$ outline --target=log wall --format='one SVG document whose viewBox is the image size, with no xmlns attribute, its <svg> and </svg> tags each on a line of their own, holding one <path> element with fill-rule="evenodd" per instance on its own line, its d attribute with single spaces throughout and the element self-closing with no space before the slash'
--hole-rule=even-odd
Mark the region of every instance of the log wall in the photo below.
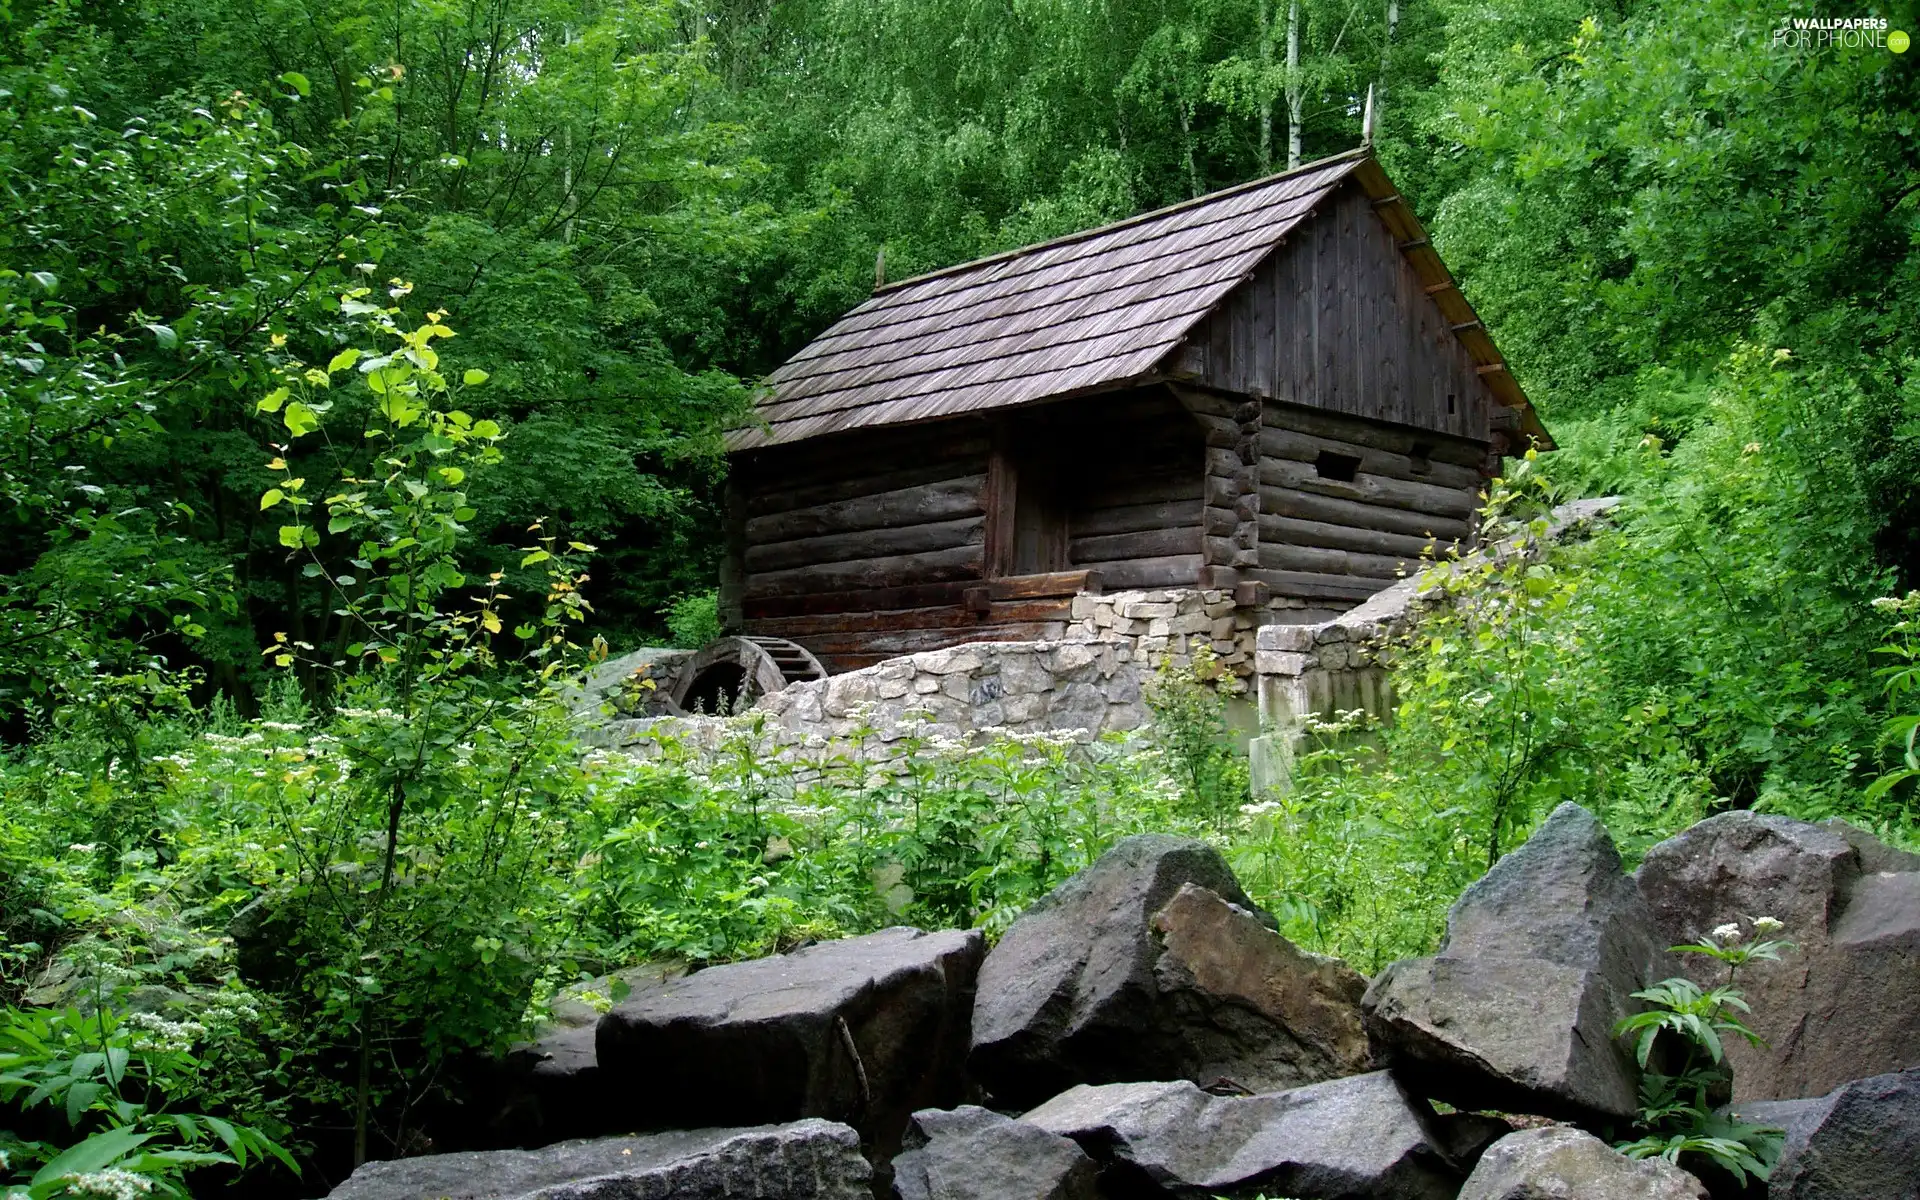
<svg viewBox="0 0 1920 1200">
<path fill-rule="evenodd" d="M 732 629 L 799 641 L 834 672 L 853 669 L 893 656 L 981 640 L 1025 640 L 1060 636 L 1077 590 L 1193 586 L 1203 560 L 1203 434 L 1172 394 L 1159 387 L 1052 404 L 991 419 L 971 418 L 853 433 L 733 456 L 721 611 Z"/>
<path fill-rule="evenodd" d="M 1265 402 L 1259 434 L 1257 566 L 1242 575 L 1267 585 L 1278 595 L 1357 602 L 1421 568 L 1423 558 L 1441 555 L 1472 538 L 1480 492 L 1497 461 L 1485 443 L 1351 418 L 1275 401 Z"/>
</svg>

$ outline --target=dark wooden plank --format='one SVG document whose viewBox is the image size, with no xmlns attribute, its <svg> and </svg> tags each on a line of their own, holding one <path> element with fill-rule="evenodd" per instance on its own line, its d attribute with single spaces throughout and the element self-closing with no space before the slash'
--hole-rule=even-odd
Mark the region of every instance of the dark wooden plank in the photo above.
<svg viewBox="0 0 1920 1200">
<path fill-rule="evenodd" d="M 1346 525 L 1307 520 L 1263 513 L 1259 519 L 1261 546 L 1280 544 L 1330 548 L 1403 558 L 1419 558 L 1427 554 L 1444 555 L 1454 542 L 1359 528 Z"/>
<path fill-rule="evenodd" d="M 1270 427 L 1262 431 L 1260 442 L 1263 453 L 1272 457 L 1301 462 L 1314 462 L 1324 450 L 1361 459 L 1361 472 L 1387 477 L 1473 491 L 1485 485 L 1485 477 L 1479 469 L 1425 458 L 1425 467 L 1410 455 L 1362 445 L 1355 442 Z"/>
<path fill-rule="evenodd" d="M 996 600 L 1065 596 L 1070 597 L 1083 591 L 1098 594 L 1102 589 L 1102 574 L 1096 570 L 1074 570 L 1066 571 L 1003 577 L 989 581 L 989 593 Z"/>
<path fill-rule="evenodd" d="M 1350 482 L 1320 477 L 1313 464 L 1270 458 L 1262 462 L 1260 476 L 1263 485 L 1287 488 L 1439 515 L 1464 518 L 1476 510 L 1480 503 L 1476 496 L 1461 489 L 1452 489 L 1416 482 L 1386 478 L 1362 473 Z"/>
<path fill-rule="evenodd" d="M 840 476 L 828 482 L 789 487 L 784 480 L 757 476 L 744 487 L 749 518 L 803 509 L 976 475 L 985 471 L 985 455 L 976 460 L 968 458 L 922 462 L 899 468 L 881 469 L 889 460 L 876 460 L 855 454 L 842 464 Z"/>
<path fill-rule="evenodd" d="M 985 614 L 972 612 L 960 605 L 875 612 L 857 612 L 759 619 L 750 631 L 757 636 L 783 637 L 798 640 L 821 636 L 890 631 L 948 629 L 969 630 L 1020 622 L 1066 620 L 1071 610 L 1070 599 L 1045 599 L 990 603 Z"/>
<path fill-rule="evenodd" d="M 1418 556 L 1398 558 L 1316 547 L 1263 542 L 1259 549 L 1259 566 L 1264 569 L 1288 570 L 1336 575 L 1346 575 L 1393 580 L 1420 569 L 1423 565 Z"/>
<path fill-rule="evenodd" d="M 1445 517 L 1336 497 L 1319 495 L 1286 488 L 1263 487 L 1260 493 L 1263 518 L 1270 515 L 1316 521 L 1353 528 L 1375 530 L 1425 539 L 1430 536 L 1448 540 L 1462 539 L 1470 536 L 1472 525 L 1467 519 Z"/>
<path fill-rule="evenodd" d="M 985 574 L 989 577 L 1012 573 L 1016 550 L 1017 472 L 1009 444 L 1009 433 L 1003 422 L 996 427 L 993 444 L 988 456 L 982 503 L 985 520 Z"/>
<path fill-rule="evenodd" d="M 929 425 L 862 430 L 754 451 L 739 457 L 756 477 L 771 487 L 790 489 L 837 483 L 852 474 L 879 474 L 903 464 L 921 465 L 984 459 L 989 443 L 981 419 L 968 417 L 937 427 Z M 950 475 L 971 473 L 966 470 L 955 470 Z"/>
<path fill-rule="evenodd" d="M 1444 433 L 1381 424 L 1286 403 L 1268 402 L 1264 422 L 1270 428 L 1291 429 L 1303 433 L 1340 439 L 1401 454 L 1408 454 L 1416 443 L 1430 443 L 1433 448 L 1429 456 L 1433 461 L 1473 467 L 1481 462 L 1486 452 L 1486 442 L 1455 437 Z"/>
<path fill-rule="evenodd" d="M 747 519 L 744 529 L 748 543 L 761 545 L 832 534 L 945 521 L 981 515 L 986 476 L 980 473 Z"/>
<path fill-rule="evenodd" d="M 966 589 L 980 585 L 977 580 L 964 580 L 906 585 L 887 588 L 748 598 L 743 601 L 745 617 L 749 624 L 759 620 L 800 615 L 846 613 L 946 606 L 961 603 Z"/>
<path fill-rule="evenodd" d="M 1178 525 L 1183 526 L 1200 524 L 1202 517 L 1202 505 L 1196 489 L 1191 498 L 1142 504 L 1123 505 L 1076 511 L 1072 517 L 1071 530 L 1073 537 L 1132 532 Z"/>
<path fill-rule="evenodd" d="M 962 519 L 862 530 L 746 547 L 745 562 L 749 575 L 819 564 L 828 564 L 940 550 L 980 543 L 985 539 L 985 517 L 975 516 Z"/>
<path fill-rule="evenodd" d="M 1130 533 L 1078 538 L 1071 540 L 1069 551 L 1071 561 L 1077 565 L 1085 563 L 1107 563 L 1130 559 L 1150 559 L 1196 552 L 1200 550 L 1201 535 L 1198 527 L 1175 527 Z M 1102 575 L 1111 573 L 1103 565 Z"/>
<path fill-rule="evenodd" d="M 1152 559 L 1136 559 L 1102 564 L 1100 570 L 1108 592 L 1165 587 L 1194 586 L 1203 563 L 1201 554 L 1195 553 Z"/>
<path fill-rule="evenodd" d="M 1267 584 L 1276 595 L 1311 599 L 1364 600 L 1394 583 L 1390 580 L 1319 574 L 1308 572 L 1256 568 L 1242 572 L 1248 579 Z"/>
<path fill-rule="evenodd" d="M 983 555 L 979 544 L 922 553 L 812 566 L 748 575 L 746 594 L 747 598 L 856 590 L 981 578 Z"/>
<path fill-rule="evenodd" d="M 723 552 L 717 600 L 718 616 L 722 629 L 729 631 L 741 629 L 745 620 L 742 604 L 744 596 L 746 538 L 745 534 L 746 506 L 740 478 L 731 473 L 723 490 Z"/>
<path fill-rule="evenodd" d="M 1191 477 L 1156 475 L 1114 479 L 1089 488 L 1076 499 L 1072 507 L 1074 512 L 1089 512 L 1098 510 L 1195 499 L 1201 495 L 1202 486 L 1197 467 Z"/>
</svg>

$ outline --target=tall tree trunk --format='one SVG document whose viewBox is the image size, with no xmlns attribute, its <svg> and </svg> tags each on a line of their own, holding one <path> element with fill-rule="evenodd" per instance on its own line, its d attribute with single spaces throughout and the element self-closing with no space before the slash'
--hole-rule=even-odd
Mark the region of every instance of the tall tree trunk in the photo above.
<svg viewBox="0 0 1920 1200">
<path fill-rule="evenodd" d="M 1378 78 L 1374 93 L 1372 133 L 1377 141 L 1387 97 L 1389 71 L 1392 46 L 1400 14 L 1399 0 L 1387 0 L 1385 29 Z"/>
<path fill-rule="evenodd" d="M 1261 175 L 1271 173 L 1273 119 L 1272 106 L 1273 96 L 1267 91 L 1274 55 L 1273 10 L 1265 0 L 1259 0 L 1259 55 L 1261 67 L 1259 90 L 1258 131 L 1258 159 Z"/>
<path fill-rule="evenodd" d="M 1186 170 L 1189 182 L 1189 199 L 1200 197 L 1202 193 L 1200 177 L 1198 173 L 1191 127 L 1191 117 L 1186 100 L 1176 97 L 1176 107 L 1179 114 L 1182 133 L 1182 141 Z"/>
<path fill-rule="evenodd" d="M 1288 109 L 1288 169 L 1298 168 L 1302 155 L 1302 135 L 1301 110 L 1303 91 L 1299 68 L 1300 32 L 1300 0 L 1289 0 L 1287 27 L 1286 89 L 1286 101 Z"/>
</svg>

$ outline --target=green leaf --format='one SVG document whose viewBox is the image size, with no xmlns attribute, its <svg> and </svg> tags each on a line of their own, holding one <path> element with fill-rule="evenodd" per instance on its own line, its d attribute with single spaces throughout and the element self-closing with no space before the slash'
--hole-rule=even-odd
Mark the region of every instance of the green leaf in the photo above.
<svg viewBox="0 0 1920 1200">
<path fill-rule="evenodd" d="M 166 325 L 157 323 L 148 323 L 143 327 L 152 333 L 159 348 L 164 350 L 176 348 L 178 342 L 178 337 L 175 331 Z"/>
<path fill-rule="evenodd" d="M 280 488 L 271 488 L 263 494 L 260 501 L 260 507 L 262 511 L 269 509 L 280 503 L 286 497 Z"/>
<path fill-rule="evenodd" d="M 463 383 L 468 386 L 477 386 L 486 382 L 490 377 L 488 372 L 477 368 L 468 368 L 463 372 L 462 379 Z"/>
<path fill-rule="evenodd" d="M 304 527 L 300 525 L 290 525 L 280 527 L 278 532 L 279 544 L 288 548 L 300 548 L 304 543 Z"/>
<path fill-rule="evenodd" d="M 295 401 L 287 405 L 282 421 L 293 437 L 298 438 L 317 429 L 319 425 L 318 414 L 309 406 L 299 401 Z"/>
<path fill-rule="evenodd" d="M 29 273 L 29 277 L 41 286 L 47 293 L 52 294 L 57 290 L 58 284 L 57 277 L 48 271 L 34 271 Z"/>
<path fill-rule="evenodd" d="M 523 568 L 548 560 L 551 556 L 548 551 L 541 549 L 536 549 L 525 555 L 519 564 Z"/>
<path fill-rule="evenodd" d="M 303 74 L 296 71 L 289 71 L 279 75 L 279 81 L 285 83 L 302 97 L 308 97 L 311 92 L 311 81 Z"/>
<path fill-rule="evenodd" d="M 155 1136 L 124 1127 L 98 1133 L 67 1149 L 40 1168 L 30 1181 L 30 1186 L 37 1187 L 60 1180 L 67 1175 L 92 1173 L 110 1166 Z"/>
<path fill-rule="evenodd" d="M 266 394 L 258 403 L 257 410 L 266 413 L 274 413 L 279 411 L 289 395 L 289 389 L 283 386 L 275 389 Z"/>
<path fill-rule="evenodd" d="M 328 363 L 327 370 L 329 374 L 352 367 L 359 359 L 362 353 L 358 348 L 348 348 L 337 353 Z"/>
</svg>

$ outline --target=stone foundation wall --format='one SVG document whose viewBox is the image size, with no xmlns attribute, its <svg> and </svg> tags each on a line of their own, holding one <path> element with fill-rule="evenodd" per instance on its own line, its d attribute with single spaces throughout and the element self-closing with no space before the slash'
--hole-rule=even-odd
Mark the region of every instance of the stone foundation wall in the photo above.
<svg viewBox="0 0 1920 1200">
<path fill-rule="evenodd" d="M 1161 661 L 1182 669 L 1204 650 L 1230 675 L 1246 681 L 1257 699 L 1260 736 L 1251 739 L 1257 787 L 1284 787 L 1288 763 L 1309 719 L 1359 710 L 1383 721 L 1392 714 L 1393 698 L 1382 652 L 1429 606 L 1446 600 L 1445 579 L 1427 572 L 1402 580 L 1343 614 L 1310 607 L 1303 601 L 1256 596 L 1254 604 L 1238 604 L 1232 591 L 1204 589 L 1162 589 L 1076 596 L 1060 640 L 977 643 L 905 656 L 821 680 L 796 683 L 759 699 L 753 709 L 776 748 L 807 747 L 860 737 L 873 757 L 887 758 L 887 747 L 912 734 L 963 739 L 985 731 L 1068 734 L 1081 740 L 1141 728 L 1150 721 L 1142 688 Z M 604 724 L 595 739 L 644 753 L 663 736 L 714 744 L 728 724 L 712 717 L 643 717 Z M 1554 511 L 1546 537 L 1549 541 L 1598 519 L 1618 501 L 1611 498 L 1573 502 Z"/>
</svg>

